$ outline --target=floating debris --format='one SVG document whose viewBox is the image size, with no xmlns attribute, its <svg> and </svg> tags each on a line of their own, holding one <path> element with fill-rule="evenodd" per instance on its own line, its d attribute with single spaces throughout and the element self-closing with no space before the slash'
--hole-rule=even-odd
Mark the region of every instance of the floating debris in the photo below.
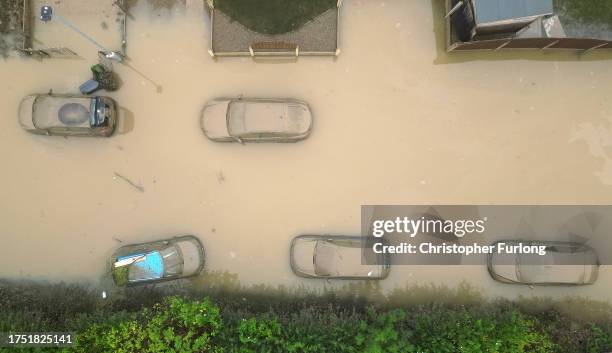
<svg viewBox="0 0 612 353">
<path fill-rule="evenodd" d="M 123 180 L 132 186 L 139 191 L 143 193 L 144 193 L 144 188 L 142 185 L 134 183 L 134 182 L 122 175 L 116 172 L 114 172 L 115 177 Z"/>
<path fill-rule="evenodd" d="M 224 172 L 219 172 L 217 176 L 217 180 L 219 183 L 223 183 L 226 179 L 224 174 L 222 173 Z"/>
</svg>

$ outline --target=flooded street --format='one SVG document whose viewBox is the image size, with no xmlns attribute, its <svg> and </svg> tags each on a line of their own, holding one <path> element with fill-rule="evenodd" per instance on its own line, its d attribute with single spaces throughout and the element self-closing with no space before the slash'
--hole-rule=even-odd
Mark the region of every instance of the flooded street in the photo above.
<svg viewBox="0 0 612 353">
<path fill-rule="evenodd" d="M 79 85 L 91 77 L 90 66 L 96 63 L 96 48 L 74 34 L 66 35 L 53 26 L 48 33 L 37 27 L 35 34 L 46 46 L 68 46 L 83 57 L 77 60 L 12 58 L 0 63 L 1 86 L 0 123 L 0 237 L 0 277 L 97 281 L 108 269 L 108 259 L 117 246 L 186 234 L 198 235 L 206 250 L 208 270 L 235 273 L 242 284 L 296 285 L 338 287 L 348 282 L 307 280 L 294 276 L 289 266 L 289 242 L 299 234 L 360 234 L 360 206 L 366 204 L 609 204 L 612 199 L 612 53 L 516 52 L 445 54 L 443 47 L 442 7 L 438 1 L 346 1 L 341 8 L 340 56 L 278 61 L 231 58 L 213 59 L 208 55 L 210 22 L 199 1 L 188 1 L 186 9 L 152 10 L 141 1 L 128 23 L 128 65 L 114 64 L 123 86 L 109 95 L 122 107 L 118 133 L 107 139 L 47 137 L 28 134 L 17 123 L 18 102 L 30 93 L 76 93 Z M 199 114 L 207 100 L 240 95 L 251 97 L 291 97 L 309 102 L 315 118 L 311 137 L 295 144 L 227 144 L 210 142 L 199 128 Z M 500 284 L 490 279 L 485 266 L 396 266 L 381 284 L 384 290 L 426 283 L 454 286 L 465 280 L 489 296 L 576 295 L 605 300 L 612 299 L 612 270 L 602 265 L 598 282 L 588 287 L 533 288 Z M 75 24 L 113 50 L 120 48 L 113 8 L 106 19 L 96 11 L 79 13 Z M 68 2 L 56 9 L 72 19 Z M 142 187 L 141 192 L 117 174 Z"/>
</svg>

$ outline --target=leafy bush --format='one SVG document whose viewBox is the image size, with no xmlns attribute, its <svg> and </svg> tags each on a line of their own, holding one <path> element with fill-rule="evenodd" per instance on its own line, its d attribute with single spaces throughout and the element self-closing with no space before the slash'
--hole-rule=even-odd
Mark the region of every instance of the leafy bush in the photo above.
<svg viewBox="0 0 612 353">
<path fill-rule="evenodd" d="M 412 328 L 405 325 L 406 313 L 402 310 L 397 309 L 386 313 L 378 313 L 371 308 L 367 314 L 367 318 L 361 321 L 359 327 L 359 333 L 355 338 L 357 346 L 361 347 L 364 352 L 372 353 L 395 352 L 415 352 Z"/>
<path fill-rule="evenodd" d="M 75 352 L 115 352 L 119 353 L 140 352 L 178 352 L 182 353 L 197 352 L 219 352 L 223 351 L 214 342 L 215 338 L 219 335 L 222 325 L 219 309 L 208 300 L 200 301 L 189 301 L 176 297 L 168 297 L 161 304 L 157 304 L 150 310 L 146 309 L 141 313 L 135 314 L 128 320 L 114 324 L 95 324 L 83 333 L 77 336 Z"/>
<path fill-rule="evenodd" d="M 279 351 L 282 349 L 284 341 L 282 336 L 281 327 L 277 321 L 273 319 L 264 319 L 258 320 L 254 318 L 241 321 L 238 326 L 237 331 L 238 335 L 239 351 L 245 353 L 266 352 L 274 352 Z"/>
<path fill-rule="evenodd" d="M 534 323 L 515 310 L 511 310 L 497 315 L 487 313 L 476 315 L 464 309 L 454 311 L 437 311 L 418 318 L 414 333 L 415 342 L 419 342 L 417 348 L 417 352 L 434 352 L 438 353 L 453 352 L 469 353 L 486 352 L 505 352 L 509 353 L 532 352 L 552 352 L 552 343 L 547 335 L 534 330 Z"/>
</svg>

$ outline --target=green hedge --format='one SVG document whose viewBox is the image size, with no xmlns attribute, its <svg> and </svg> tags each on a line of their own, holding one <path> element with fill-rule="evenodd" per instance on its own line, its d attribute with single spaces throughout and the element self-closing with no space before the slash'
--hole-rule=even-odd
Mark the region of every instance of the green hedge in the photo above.
<svg viewBox="0 0 612 353">
<path fill-rule="evenodd" d="M 429 302 L 398 307 L 369 304 L 328 304 L 328 298 L 316 305 L 313 297 L 300 307 L 300 297 L 291 302 L 272 298 L 265 310 L 263 297 L 255 307 L 252 298 L 246 295 L 240 300 L 227 300 L 227 296 L 209 298 L 180 296 L 166 296 L 153 290 L 141 289 L 114 300 L 102 300 L 96 291 L 71 285 L 46 285 L 12 286 L 0 284 L 0 331 L 77 331 L 76 346 L 69 348 L 21 349 L 30 352 L 179 352 L 278 353 L 292 352 L 343 353 L 369 352 L 470 353 L 490 352 L 507 353 L 534 352 L 600 353 L 612 351 L 612 330 L 608 307 L 585 304 L 585 314 L 588 307 L 595 308 L 589 314 L 604 313 L 591 320 L 581 320 L 550 307 L 551 301 L 516 303 L 504 301 L 452 305 Z"/>
<path fill-rule="evenodd" d="M 140 352 L 236 352 L 245 353 L 268 352 L 416 352 L 455 353 L 506 352 L 510 353 L 529 352 L 551 352 L 555 348 L 548 335 L 537 331 L 533 320 L 515 310 L 496 313 L 473 312 L 465 308 L 428 310 L 411 316 L 404 310 L 381 311 L 370 308 L 365 314 L 341 317 L 332 311 L 327 316 L 312 312 L 283 319 L 272 313 L 239 319 L 223 318 L 219 308 L 207 299 L 201 301 L 170 297 L 150 309 L 145 309 L 122 321 L 109 323 L 95 324 L 77 336 L 76 345 L 71 351 L 82 353 L 111 352 L 123 353 Z"/>
<path fill-rule="evenodd" d="M 123 353 L 132 352 L 222 352 L 221 342 L 215 339 L 220 335 L 222 327 L 222 321 L 218 307 L 212 304 L 208 300 L 200 301 L 191 301 L 176 297 L 168 297 L 161 304 L 157 304 L 150 310 L 145 308 L 142 312 L 135 314 L 123 321 L 98 324 L 94 324 L 84 332 L 77 335 L 76 345 L 72 351 L 82 353 L 109 352 Z"/>
</svg>

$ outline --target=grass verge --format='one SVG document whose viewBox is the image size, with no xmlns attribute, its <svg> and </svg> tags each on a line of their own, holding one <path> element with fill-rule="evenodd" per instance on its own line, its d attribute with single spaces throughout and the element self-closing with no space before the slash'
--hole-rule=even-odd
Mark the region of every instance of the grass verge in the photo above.
<svg viewBox="0 0 612 353">
<path fill-rule="evenodd" d="M 603 25 L 612 30 L 612 1 L 608 0 L 553 0 L 555 12 L 559 14 L 565 22 L 569 22 L 596 25 Z"/>
<path fill-rule="evenodd" d="M 296 30 L 309 21 L 315 18 L 327 10 L 336 6 L 336 0 L 224 0 L 214 0 L 214 7 L 251 30 L 260 33 L 273 35 L 280 34 Z"/>
</svg>

